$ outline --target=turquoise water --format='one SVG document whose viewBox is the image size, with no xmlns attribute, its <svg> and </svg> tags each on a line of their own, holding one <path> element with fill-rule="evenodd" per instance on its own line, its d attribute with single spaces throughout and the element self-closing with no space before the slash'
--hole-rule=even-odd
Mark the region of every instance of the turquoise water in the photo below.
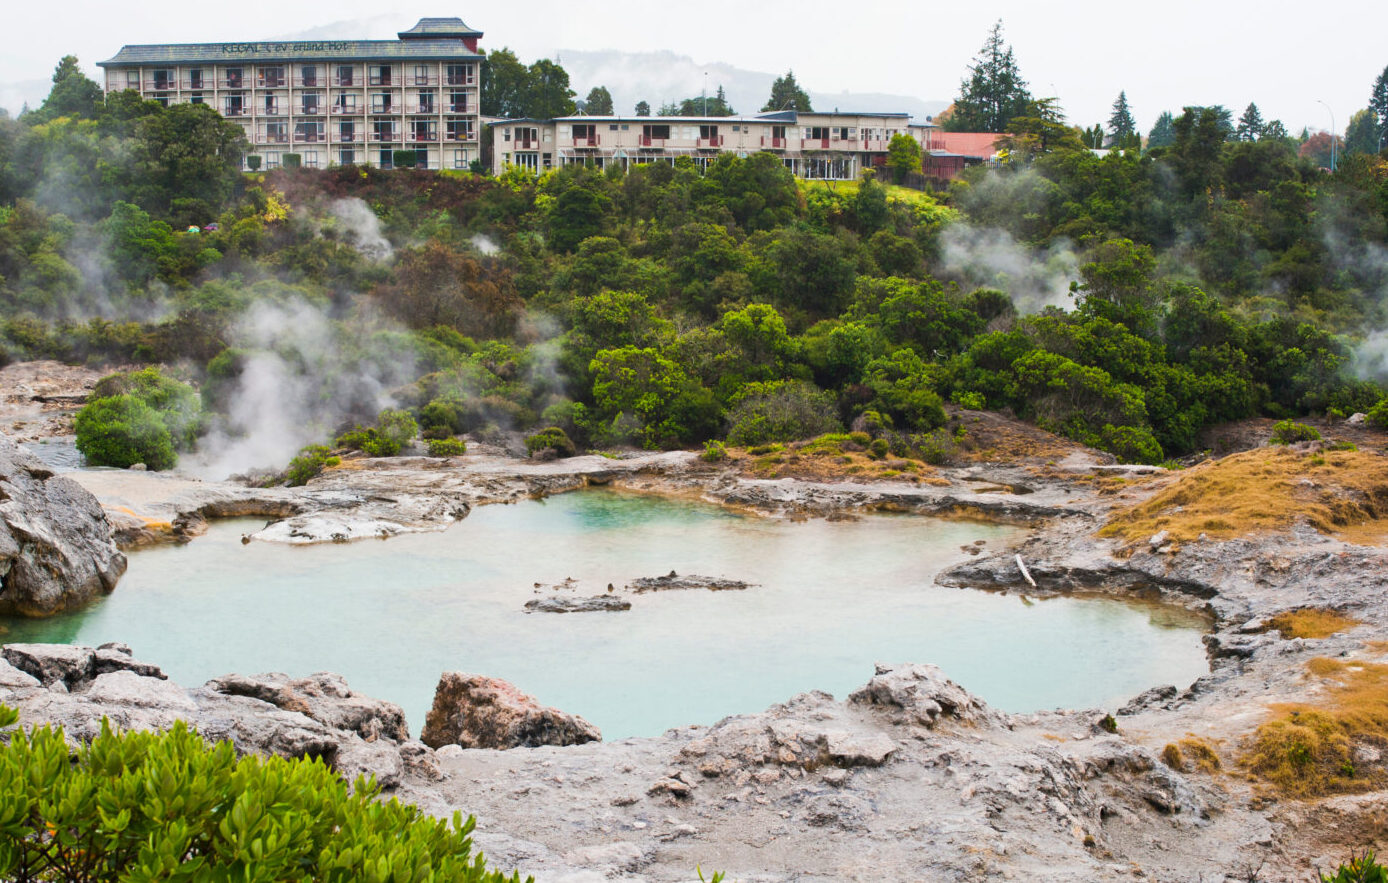
<svg viewBox="0 0 1388 883">
<path fill-rule="evenodd" d="M 714 506 L 603 491 L 584 491 L 537 501 L 481 507 L 446 532 L 310 547 L 240 542 L 241 535 L 264 522 L 221 522 L 190 544 L 135 552 L 116 592 L 84 611 L 52 620 L 0 620 L 3 641 L 123 642 L 188 686 L 232 671 L 340 672 L 357 691 L 400 703 L 417 734 L 441 670 L 458 670 L 502 677 L 548 704 L 585 716 L 613 739 L 760 710 L 804 690 L 824 689 L 840 697 L 868 681 L 875 662 L 930 662 L 998 707 L 1014 711 L 1116 705 L 1156 684 L 1186 685 L 1207 671 L 1199 618 L 1179 610 L 1100 599 L 1037 600 L 934 585 L 933 577 L 943 564 L 959 559 L 959 546 L 982 538 L 995 548 L 1011 528 L 884 514 L 853 522 L 792 522 L 748 517 Z M 748 591 L 677 591 L 631 596 L 633 608 L 622 613 L 526 614 L 522 605 L 567 577 L 578 580 L 578 597 L 671 571 L 753 581 Z"/>
</svg>

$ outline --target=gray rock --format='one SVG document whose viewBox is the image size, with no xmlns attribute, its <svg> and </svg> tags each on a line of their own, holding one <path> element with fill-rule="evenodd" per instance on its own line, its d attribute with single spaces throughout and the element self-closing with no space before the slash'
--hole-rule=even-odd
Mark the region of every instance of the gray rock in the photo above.
<svg viewBox="0 0 1388 883">
<path fill-rule="evenodd" d="M 181 715 L 194 715 L 199 708 L 182 687 L 170 681 L 156 677 L 144 676 L 128 669 L 98 675 L 82 695 L 88 702 L 99 705 L 115 705 L 165 709 Z"/>
<path fill-rule="evenodd" d="M 36 678 L 46 687 L 61 682 L 69 691 L 90 682 L 96 676 L 95 651 L 88 647 L 54 644 L 11 644 L 3 646 L 3 656 L 12 665 Z"/>
<path fill-rule="evenodd" d="M 409 732 L 403 710 L 397 705 L 353 692 L 341 676 L 333 673 L 317 673 L 306 678 L 294 679 L 282 673 L 267 673 L 255 675 L 228 675 L 209 681 L 205 688 L 229 696 L 244 696 L 268 703 L 286 711 L 299 713 L 331 728 L 353 732 L 369 742 L 382 737 L 398 742 L 409 739 Z"/>
<path fill-rule="evenodd" d="M 432 708 L 428 713 L 421 740 L 433 749 L 453 743 L 466 748 L 489 748 L 502 749 L 548 745 L 573 745 L 602 740 L 599 729 L 580 717 L 538 703 L 535 699 L 503 680 L 458 672 L 445 672 L 438 683 Z"/>
<path fill-rule="evenodd" d="M 663 576 L 640 578 L 633 580 L 626 588 L 637 594 L 659 591 L 704 589 L 714 591 L 744 590 L 754 585 L 743 581 L 696 575 L 680 576 L 673 571 Z"/>
<path fill-rule="evenodd" d="M 12 665 L 8 660 L 0 658 L 0 687 L 12 689 L 20 689 L 40 687 L 42 683 L 30 674 Z"/>
<path fill-rule="evenodd" d="M 1138 695 L 1116 712 L 1121 716 L 1131 715 L 1147 709 L 1167 706 L 1179 693 L 1178 688 L 1173 685 L 1164 685 L 1149 689 Z"/>
<path fill-rule="evenodd" d="M 70 479 L 54 473 L 7 438 L 0 435 L 0 615 L 44 616 L 79 607 L 112 590 L 126 567 L 126 560 L 113 543 L 108 519 L 94 496 Z"/>
<path fill-rule="evenodd" d="M 349 782 L 354 782 L 358 776 L 369 776 L 374 778 L 381 789 L 392 789 L 398 786 L 404 771 L 404 763 L 397 745 L 383 740 L 368 742 L 358 739 L 350 739 L 340 744 L 335 761 L 336 771 Z"/>
<path fill-rule="evenodd" d="M 259 700 L 243 696 L 229 696 L 205 688 L 189 691 L 199 710 L 197 721 L 199 731 L 206 738 L 214 741 L 224 739 L 232 741 L 241 753 L 275 754 L 286 757 L 319 757 L 334 765 L 344 735 L 300 713 L 279 709 Z"/>
<path fill-rule="evenodd" d="M 95 662 L 95 671 L 97 675 L 119 671 L 130 671 L 142 676 L 163 679 L 167 679 L 166 675 L 159 666 L 134 659 L 127 648 L 124 652 L 115 649 L 99 648 L 94 652 Z"/>
<path fill-rule="evenodd" d="M 619 612 L 631 609 L 631 602 L 623 598 L 610 595 L 601 595 L 584 598 L 560 598 L 554 597 L 531 600 L 524 605 L 527 612 L 563 613 L 578 612 Z"/>
<path fill-rule="evenodd" d="M 985 720 L 995 715 L 984 702 L 947 678 L 937 666 L 926 664 L 885 665 L 878 663 L 874 677 L 864 687 L 849 696 L 849 702 L 901 709 L 917 723 L 932 727 L 943 718 L 953 718 L 963 721 Z"/>
</svg>

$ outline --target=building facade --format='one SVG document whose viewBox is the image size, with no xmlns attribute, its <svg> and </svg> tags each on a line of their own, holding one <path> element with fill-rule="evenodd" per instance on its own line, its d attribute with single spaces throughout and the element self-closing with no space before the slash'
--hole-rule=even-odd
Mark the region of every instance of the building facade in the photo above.
<svg viewBox="0 0 1388 883">
<path fill-rule="evenodd" d="M 783 111 L 736 117 L 571 116 L 549 120 L 500 120 L 489 123 L 493 132 L 493 173 L 499 174 L 512 166 L 538 173 L 573 162 L 605 168 L 615 164 L 625 168 L 643 163 L 671 162 L 684 155 L 702 169 L 724 152 L 744 156 L 761 151 L 773 152 L 797 176 L 814 179 L 855 180 L 863 169 L 884 166 L 892 137 L 898 134 L 909 134 L 923 149 L 935 127 L 911 124 L 907 113 L 859 113 Z"/>
<path fill-rule="evenodd" d="M 479 158 L 481 56 L 477 44 L 482 35 L 457 18 L 426 18 L 393 40 L 372 40 L 128 45 L 102 66 L 106 93 L 130 89 L 164 105 L 180 103 L 206 104 L 243 126 L 250 146 L 244 165 L 276 168 L 287 154 L 296 154 L 307 167 L 350 164 L 390 167 L 413 154 L 415 167 L 464 169 Z"/>
</svg>

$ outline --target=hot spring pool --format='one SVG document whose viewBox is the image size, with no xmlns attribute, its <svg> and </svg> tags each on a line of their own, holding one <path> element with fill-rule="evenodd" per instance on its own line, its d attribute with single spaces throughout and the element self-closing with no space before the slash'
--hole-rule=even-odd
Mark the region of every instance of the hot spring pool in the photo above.
<svg viewBox="0 0 1388 883">
<path fill-rule="evenodd" d="M 874 662 L 930 662 L 991 703 L 1009 711 L 1117 705 L 1155 684 L 1187 685 L 1208 670 L 1199 615 L 1167 607 L 1092 598 L 1031 599 L 934 585 L 936 571 L 959 556 L 959 546 L 980 539 L 995 548 L 1011 528 L 906 516 L 876 515 L 850 522 L 768 520 L 696 503 L 594 490 L 480 509 L 445 532 L 345 544 L 293 547 L 239 540 L 264 522 L 222 521 L 188 545 L 138 551 L 114 594 L 81 612 L 47 620 L 0 620 L 4 642 L 129 643 L 139 658 L 159 663 L 175 681 L 191 686 L 225 673 L 337 671 L 357 690 L 401 704 L 417 735 L 441 670 L 459 670 L 505 678 L 543 702 L 585 716 L 610 740 L 762 709 L 804 690 L 823 689 L 841 697 L 871 677 Z M 525 613 L 525 601 L 553 594 L 586 596 L 672 571 L 756 582 L 746 591 L 675 591 L 631 596 L 632 610 L 613 613 Z M 577 593 L 540 589 L 568 578 L 579 581 Z"/>
</svg>

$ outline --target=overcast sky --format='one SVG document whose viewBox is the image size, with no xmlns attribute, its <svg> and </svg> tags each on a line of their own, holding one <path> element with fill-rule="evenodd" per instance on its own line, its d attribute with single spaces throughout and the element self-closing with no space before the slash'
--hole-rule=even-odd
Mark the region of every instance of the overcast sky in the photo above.
<svg viewBox="0 0 1388 883">
<path fill-rule="evenodd" d="M 124 44 L 274 39 L 342 21 L 357 21 L 365 38 L 388 37 L 426 15 L 458 15 L 485 34 L 483 48 L 511 47 L 526 61 L 567 49 L 672 50 L 697 60 L 777 73 L 792 67 L 803 85 L 819 91 L 891 92 L 947 101 L 955 96 L 966 68 L 998 17 L 1034 95 L 1057 95 L 1072 123 L 1106 122 L 1116 93 L 1125 89 L 1139 125 L 1145 131 L 1161 111 L 1189 104 L 1225 104 L 1238 113 L 1255 100 L 1266 119 L 1281 118 L 1289 129 L 1329 128 L 1332 114 L 1341 133 L 1353 111 L 1366 107 L 1373 82 L 1388 63 L 1388 1 L 1368 0 L 1311 3 L 1179 0 L 1148 4 L 1106 0 L 1063 2 L 996 0 L 990 3 L 794 0 L 711 0 L 681 4 L 581 4 L 551 0 L 458 6 L 417 0 L 343 0 L 314 4 L 282 0 L 152 3 L 69 0 L 52 6 L 42 3 L 7 3 L 0 45 L 0 105 L 29 96 L 64 54 L 77 54 L 91 75 Z M 582 96 L 595 83 L 573 83 Z M 697 95 L 703 83 L 695 80 L 686 91 Z"/>
</svg>

